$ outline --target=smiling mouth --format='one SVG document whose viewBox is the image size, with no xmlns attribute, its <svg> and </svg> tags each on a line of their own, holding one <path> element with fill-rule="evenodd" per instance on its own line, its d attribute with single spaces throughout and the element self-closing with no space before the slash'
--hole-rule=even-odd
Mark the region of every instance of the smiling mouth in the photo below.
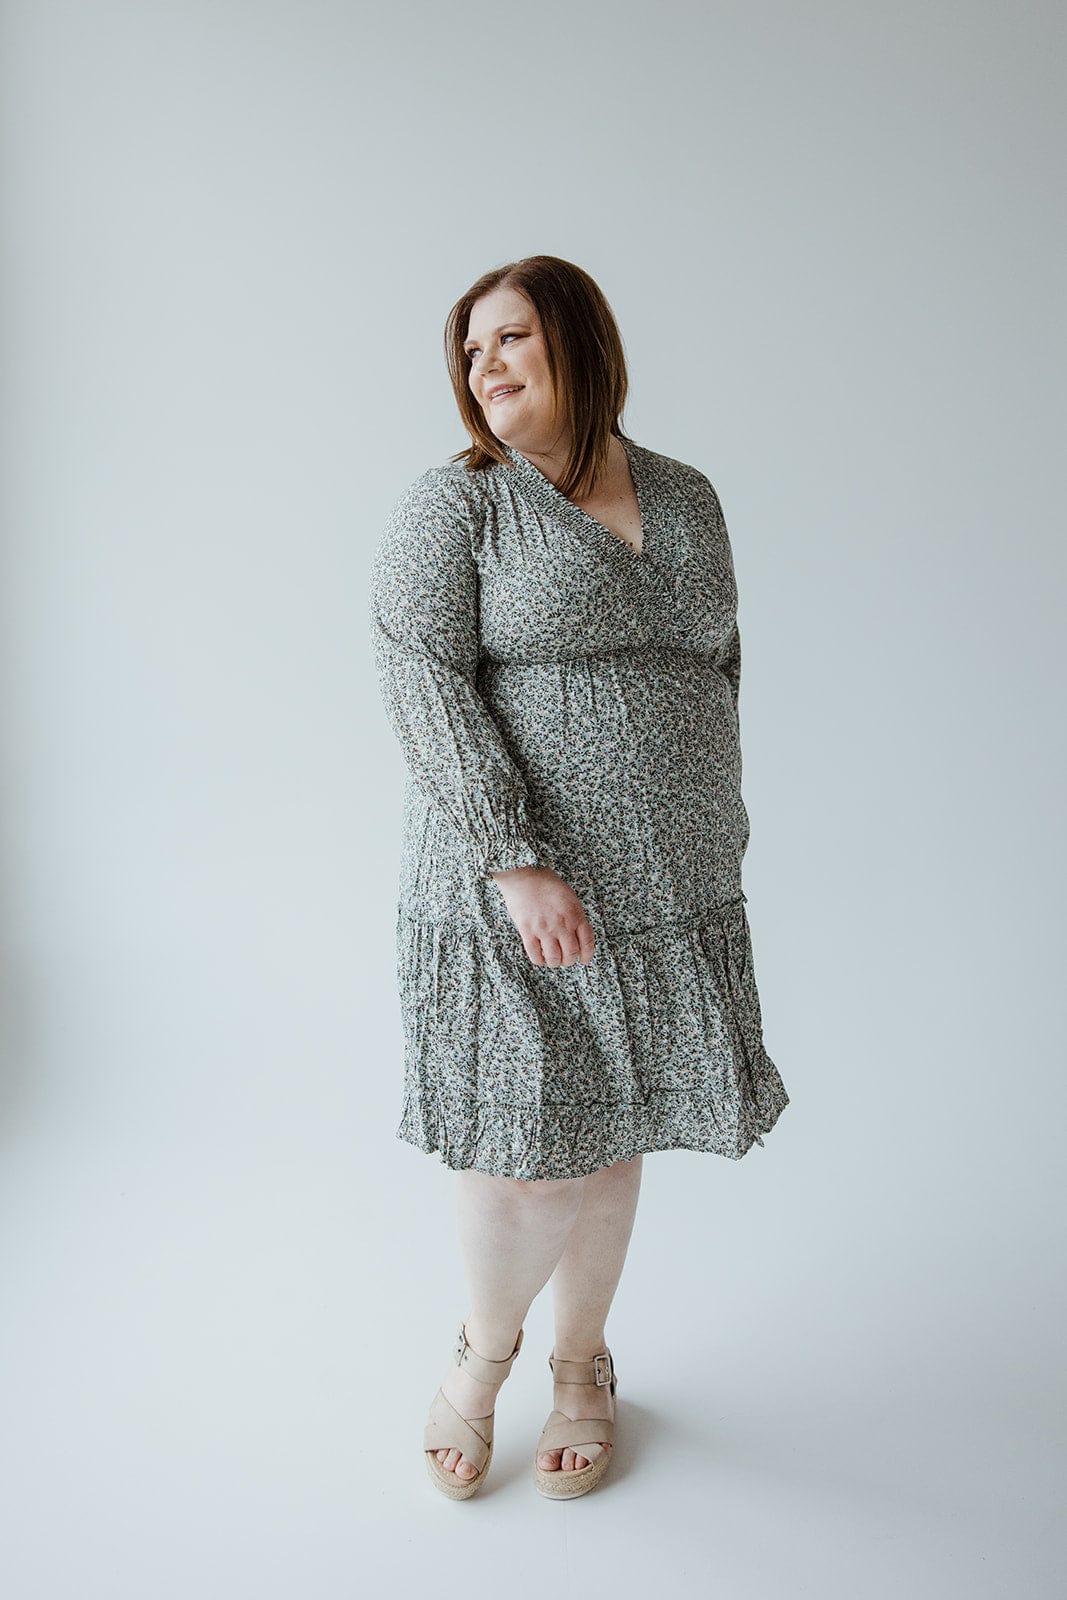
<svg viewBox="0 0 1067 1600">
<path fill-rule="evenodd" d="M 490 396 L 491 403 L 496 403 L 511 397 L 516 393 L 521 392 L 523 386 L 517 386 Z"/>
</svg>

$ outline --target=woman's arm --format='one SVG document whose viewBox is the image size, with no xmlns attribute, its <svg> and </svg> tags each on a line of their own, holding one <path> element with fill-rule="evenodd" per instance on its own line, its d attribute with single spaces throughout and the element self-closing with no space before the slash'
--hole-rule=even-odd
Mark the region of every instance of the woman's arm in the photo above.
<svg viewBox="0 0 1067 1600">
<path fill-rule="evenodd" d="M 384 708 L 413 779 L 451 819 L 478 875 L 525 866 L 553 865 L 553 852 L 533 827 L 524 780 L 506 749 L 497 726 L 475 686 L 478 659 L 477 570 L 472 547 L 470 506 L 462 488 L 444 468 L 431 468 L 406 490 L 394 507 L 372 560 L 370 615 L 375 664 Z"/>
<path fill-rule="evenodd" d="M 741 651 L 739 627 L 735 619 L 732 632 L 718 663 L 720 669 L 728 679 L 732 693 L 735 715 L 739 720 L 739 688 L 741 668 Z"/>
</svg>

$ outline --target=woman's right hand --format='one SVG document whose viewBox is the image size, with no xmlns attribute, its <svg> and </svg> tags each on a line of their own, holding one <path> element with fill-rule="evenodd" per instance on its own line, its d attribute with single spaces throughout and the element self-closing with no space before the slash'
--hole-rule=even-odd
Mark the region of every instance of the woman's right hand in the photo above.
<svg viewBox="0 0 1067 1600">
<path fill-rule="evenodd" d="M 595 936 L 580 900 L 572 887 L 551 868 L 528 866 L 490 874 L 499 886 L 512 920 L 519 933 L 531 964 L 553 967 L 573 965 L 577 961 L 588 963 L 594 955 Z"/>
</svg>

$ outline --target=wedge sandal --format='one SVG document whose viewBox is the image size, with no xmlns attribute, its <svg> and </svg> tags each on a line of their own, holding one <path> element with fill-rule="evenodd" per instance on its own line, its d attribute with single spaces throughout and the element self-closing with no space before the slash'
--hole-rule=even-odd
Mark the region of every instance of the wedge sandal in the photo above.
<svg viewBox="0 0 1067 1600">
<path fill-rule="evenodd" d="M 424 1432 L 424 1458 L 432 1481 L 449 1499 L 464 1500 L 473 1495 L 484 1483 L 492 1459 L 494 1430 L 494 1414 L 474 1419 L 465 1419 L 439 1389 L 432 1403 Z M 508 1375 L 522 1345 L 524 1331 L 520 1329 L 513 1352 L 508 1358 L 492 1362 L 476 1353 L 466 1340 L 465 1325 L 461 1325 L 453 1351 L 454 1364 L 463 1368 L 475 1379 L 490 1383 L 501 1383 Z M 435 1450 L 456 1448 L 479 1469 L 474 1477 L 464 1480 L 436 1460 Z"/>
<path fill-rule="evenodd" d="M 612 1419 L 572 1419 L 558 1410 L 553 1409 L 543 1429 L 534 1458 L 535 1485 L 539 1493 L 549 1498 L 568 1499 L 583 1495 L 596 1486 L 604 1476 L 614 1451 L 602 1448 L 603 1444 L 614 1445 L 615 1424 Z M 587 1361 L 569 1361 L 548 1357 L 555 1381 L 608 1387 L 614 1400 L 617 1382 L 610 1350 L 606 1350 Z M 541 1453 L 569 1447 L 588 1458 L 586 1468 L 570 1470 L 544 1470 L 538 1464 Z"/>
</svg>

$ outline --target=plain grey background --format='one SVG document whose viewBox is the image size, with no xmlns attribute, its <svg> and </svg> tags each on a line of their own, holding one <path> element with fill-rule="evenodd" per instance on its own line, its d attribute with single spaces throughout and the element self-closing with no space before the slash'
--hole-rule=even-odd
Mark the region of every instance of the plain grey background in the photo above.
<svg viewBox="0 0 1067 1600">
<path fill-rule="evenodd" d="M 16 0 L 3 8 L 2 1157 L 0 1161 L 0 1581 L 9 1600 L 332 1600 L 368 1593 L 710 1592 L 732 1599 L 1035 1596 L 1062 1594 L 1063 1052 L 1063 21 L 1053 3 L 477 5 Z M 686 1152 L 649 1155 L 633 1244 L 608 1331 L 619 1371 L 621 1445 L 604 1490 L 568 1507 L 536 1496 L 529 1465 L 550 1398 L 548 1297 L 532 1308 L 523 1355 L 497 1404 L 497 1453 L 487 1491 L 462 1506 L 434 1494 L 420 1461 L 421 1428 L 466 1303 L 446 1168 L 399 1142 L 401 1031 L 391 963 L 403 764 L 376 697 L 365 612 L 369 558 L 388 509 L 411 479 L 464 446 L 440 345 L 448 306 L 483 269 L 542 251 L 591 271 L 616 309 L 631 366 L 630 434 L 705 471 L 719 490 L 734 545 L 744 652 L 740 707 L 751 840 L 745 878 L 767 1043 L 792 1097 L 776 1129 L 740 1163 Z"/>
</svg>

